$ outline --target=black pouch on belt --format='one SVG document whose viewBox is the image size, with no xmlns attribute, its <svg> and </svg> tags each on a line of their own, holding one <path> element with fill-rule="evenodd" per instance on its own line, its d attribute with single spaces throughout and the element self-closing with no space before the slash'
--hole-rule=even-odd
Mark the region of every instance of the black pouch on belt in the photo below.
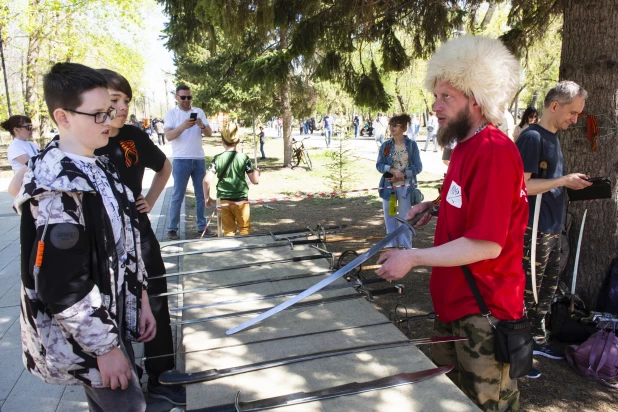
<svg viewBox="0 0 618 412">
<path fill-rule="evenodd" d="M 512 321 L 500 321 L 492 323 L 489 317 L 490 313 L 480 293 L 469 268 L 465 265 L 461 267 L 481 311 L 482 315 L 486 317 L 494 332 L 495 352 L 495 357 L 496 361 L 510 364 L 509 375 L 511 379 L 515 379 L 525 376 L 530 370 L 532 366 L 533 354 L 533 341 L 531 329 L 531 324 L 525 314 L 521 319 Z"/>
<path fill-rule="evenodd" d="M 509 375 L 511 379 L 515 379 L 525 376 L 530 370 L 532 366 L 533 352 L 533 340 L 531 330 L 531 324 L 526 315 L 523 318 L 515 321 L 500 321 L 494 326 L 495 348 L 495 359 L 499 362 L 510 363 L 510 368 Z"/>
</svg>

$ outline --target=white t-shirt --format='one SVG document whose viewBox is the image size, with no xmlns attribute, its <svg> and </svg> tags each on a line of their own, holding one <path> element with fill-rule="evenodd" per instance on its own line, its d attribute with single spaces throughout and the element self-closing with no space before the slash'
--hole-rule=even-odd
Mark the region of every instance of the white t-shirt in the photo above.
<svg viewBox="0 0 618 412">
<path fill-rule="evenodd" d="M 11 166 L 14 173 L 20 170 L 24 165 L 15 159 L 25 154 L 28 155 L 29 158 L 35 156 L 39 150 L 38 146 L 35 142 L 26 141 L 16 138 L 15 137 L 10 145 L 9 145 L 7 153 L 8 160 Z"/>
<path fill-rule="evenodd" d="M 204 158 L 204 153 L 202 145 L 202 131 L 198 125 L 197 125 L 183 131 L 178 138 L 171 141 L 174 159 L 195 159 Z M 202 121 L 204 126 L 210 126 L 204 113 L 201 109 L 193 107 L 188 111 L 182 111 L 179 107 L 175 107 L 167 112 L 164 118 L 165 129 L 173 129 L 181 125 L 185 120 L 189 118 L 191 113 L 198 113 L 198 118 Z"/>
</svg>

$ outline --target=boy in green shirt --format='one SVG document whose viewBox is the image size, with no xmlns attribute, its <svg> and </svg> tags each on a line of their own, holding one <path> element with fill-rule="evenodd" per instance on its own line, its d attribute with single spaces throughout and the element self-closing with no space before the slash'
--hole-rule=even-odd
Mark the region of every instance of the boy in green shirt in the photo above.
<svg viewBox="0 0 618 412">
<path fill-rule="evenodd" d="M 207 207 L 211 207 L 214 200 L 209 195 L 213 175 L 217 174 L 218 182 L 216 188 L 218 197 L 222 203 L 233 202 L 240 202 L 248 200 L 248 185 L 245 178 L 245 173 L 253 184 L 259 184 L 260 170 L 254 167 L 246 154 L 235 151 L 239 141 L 238 134 L 238 126 L 234 121 L 223 125 L 221 132 L 223 146 L 226 151 L 214 156 L 203 182 L 205 199 Z M 250 206 L 247 202 L 242 204 L 226 206 L 220 211 L 222 220 L 224 236 L 234 236 L 238 227 L 239 235 L 245 235 L 250 233 Z"/>
</svg>

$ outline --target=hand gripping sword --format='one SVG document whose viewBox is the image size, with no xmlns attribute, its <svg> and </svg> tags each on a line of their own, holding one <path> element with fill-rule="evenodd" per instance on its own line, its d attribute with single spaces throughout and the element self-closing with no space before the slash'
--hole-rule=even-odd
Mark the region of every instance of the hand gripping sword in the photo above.
<svg viewBox="0 0 618 412">
<path fill-rule="evenodd" d="M 541 203 L 543 194 L 539 192 L 536 196 L 536 198 L 533 219 L 530 262 L 531 266 L 531 281 L 533 294 L 535 303 L 538 303 L 537 285 L 536 278 L 536 252 L 538 228 L 539 217 L 540 215 Z M 540 172 L 538 176 L 542 179 L 546 178 L 547 166 L 548 166 L 546 161 L 541 161 L 539 165 Z"/>
<path fill-rule="evenodd" d="M 226 331 L 226 335 L 232 335 L 266 319 L 295 304 L 323 288 L 346 274 L 358 266 L 366 261 L 399 236 L 409 230 L 416 236 L 416 232 L 413 226 L 419 220 L 428 212 L 423 213 L 419 213 L 414 219 L 401 225 L 394 231 L 389 234 L 371 248 L 331 275 L 290 299 L 247 321 L 233 328 Z"/>
</svg>

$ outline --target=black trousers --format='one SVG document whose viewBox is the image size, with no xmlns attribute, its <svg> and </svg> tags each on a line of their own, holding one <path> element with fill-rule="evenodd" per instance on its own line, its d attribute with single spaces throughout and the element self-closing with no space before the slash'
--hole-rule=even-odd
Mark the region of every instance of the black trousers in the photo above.
<svg viewBox="0 0 618 412">
<path fill-rule="evenodd" d="M 161 355 L 174 354 L 174 348 L 167 297 L 148 298 L 156 323 L 156 335 L 154 339 L 144 344 L 144 351 L 147 358 Z M 140 214 L 140 229 L 142 257 L 144 261 L 149 278 L 165 274 L 165 267 L 161 255 L 160 246 L 153 231 L 147 216 Z M 156 383 L 160 374 L 175 367 L 175 356 L 167 356 L 145 361 L 145 368 L 151 382 Z M 166 278 L 160 279 L 149 279 L 149 284 L 147 292 L 149 296 L 167 292 L 167 283 Z"/>
</svg>

